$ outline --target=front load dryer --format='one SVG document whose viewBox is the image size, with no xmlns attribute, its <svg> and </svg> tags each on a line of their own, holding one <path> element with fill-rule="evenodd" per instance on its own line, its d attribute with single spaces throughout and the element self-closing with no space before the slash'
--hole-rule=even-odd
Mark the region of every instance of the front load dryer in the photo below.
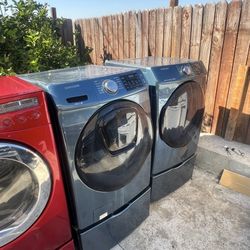
<svg viewBox="0 0 250 250">
<path fill-rule="evenodd" d="M 151 197 L 152 201 L 157 200 L 172 192 L 181 186 L 192 177 L 196 151 L 204 112 L 204 99 L 206 76 L 206 71 L 202 62 L 182 59 L 155 57 L 148 57 L 140 59 L 131 59 L 116 61 L 106 61 L 106 65 L 134 68 L 140 68 L 148 81 L 150 86 L 151 109 L 154 131 L 154 147 L 152 157 L 152 193 Z"/>
<path fill-rule="evenodd" d="M 74 245 L 72 240 L 71 229 L 62 175 L 47 105 L 44 91 L 41 89 L 13 76 L 0 77 L 0 249 L 8 250 L 63 249 L 74 249 Z"/>
<path fill-rule="evenodd" d="M 61 133 L 67 164 L 65 169 L 69 190 L 73 205 L 71 210 L 75 212 L 74 229 L 78 238 L 78 248 L 89 249 L 109 249 L 125 237 L 149 215 L 150 191 L 150 180 L 152 133 L 152 127 L 150 119 L 150 106 L 148 86 L 144 77 L 140 70 L 89 65 L 88 66 L 24 75 L 20 77 L 43 88 L 48 93 L 51 100 Z"/>
</svg>

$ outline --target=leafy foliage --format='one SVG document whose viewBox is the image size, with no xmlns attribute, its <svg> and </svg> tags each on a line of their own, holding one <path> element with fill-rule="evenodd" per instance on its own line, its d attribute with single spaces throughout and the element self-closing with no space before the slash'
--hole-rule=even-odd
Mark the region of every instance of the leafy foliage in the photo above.
<svg viewBox="0 0 250 250">
<path fill-rule="evenodd" d="M 33 0 L 13 0 L 12 5 L 8 5 L 7 0 L 0 0 L 0 75 L 19 73 L 23 73 L 40 71 L 71 66 L 75 66 L 81 64 L 85 64 L 91 50 L 87 47 L 83 57 L 79 55 L 75 46 L 69 43 L 65 46 L 62 42 L 62 39 L 60 35 L 60 28 L 63 22 L 63 19 L 54 20 L 48 16 L 48 6 L 45 4 L 40 4 Z"/>
</svg>

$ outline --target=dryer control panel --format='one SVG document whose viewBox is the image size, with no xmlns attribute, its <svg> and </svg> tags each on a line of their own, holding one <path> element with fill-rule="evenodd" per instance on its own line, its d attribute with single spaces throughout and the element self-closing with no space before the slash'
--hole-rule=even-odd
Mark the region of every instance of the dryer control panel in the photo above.
<svg viewBox="0 0 250 250">
<path fill-rule="evenodd" d="M 197 61 L 198 62 L 193 62 L 176 64 L 163 66 L 153 67 L 152 70 L 158 81 L 161 82 L 175 81 L 184 80 L 190 78 L 190 77 L 199 76 L 202 74 L 206 74 L 206 70 L 204 66 L 201 62 Z"/>
</svg>

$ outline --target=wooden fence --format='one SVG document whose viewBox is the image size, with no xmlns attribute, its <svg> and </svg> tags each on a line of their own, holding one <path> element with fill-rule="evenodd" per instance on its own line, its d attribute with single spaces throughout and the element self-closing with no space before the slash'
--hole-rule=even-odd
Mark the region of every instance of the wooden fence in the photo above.
<svg viewBox="0 0 250 250">
<path fill-rule="evenodd" d="M 88 19 L 79 19 L 74 22 L 75 27 L 80 33 L 79 47 L 86 46 L 93 48 L 91 55 L 92 63 L 99 64 L 103 63 L 103 59 L 108 58 L 116 59 L 141 57 L 153 55 L 170 57 L 191 58 L 203 61 L 208 71 L 204 127 L 207 132 L 211 132 L 221 136 L 225 136 L 227 130 L 230 126 L 229 121 L 236 124 L 234 129 L 235 133 L 227 137 L 250 144 L 250 90 L 249 83 L 245 83 L 244 93 L 239 94 L 239 86 L 237 76 L 240 65 L 250 65 L 250 53 L 249 49 L 250 35 L 250 0 L 239 0 L 230 2 L 222 1 L 216 4 L 211 4 L 182 7 L 178 6 L 174 8 L 148 10 L 136 12 L 132 11 L 117 15 Z M 235 103 L 242 103 L 240 114 L 232 120 L 230 117 L 230 111 L 235 108 Z"/>
</svg>

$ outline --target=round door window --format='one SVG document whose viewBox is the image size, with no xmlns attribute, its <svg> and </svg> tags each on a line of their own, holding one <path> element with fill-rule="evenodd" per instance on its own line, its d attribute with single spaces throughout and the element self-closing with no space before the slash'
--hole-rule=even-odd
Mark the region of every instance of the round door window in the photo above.
<svg viewBox="0 0 250 250">
<path fill-rule="evenodd" d="M 196 82 L 191 81 L 185 83 L 178 87 L 170 97 L 167 102 L 162 109 L 160 117 L 160 135 L 163 141 L 170 146 L 174 148 L 182 147 L 186 145 L 191 141 L 195 134 L 199 133 L 202 122 L 203 115 L 204 111 L 204 97 L 202 89 L 200 85 Z"/>
<path fill-rule="evenodd" d="M 34 152 L 23 146 L 5 142 L 0 142 L 0 236 L 0 247 L 4 245 L 23 234 L 38 218 L 45 208 L 50 196 L 52 182 L 48 166 L 42 158 Z"/>
<path fill-rule="evenodd" d="M 143 165 L 151 149 L 152 140 L 151 133 L 151 127 L 146 113 L 139 105 L 130 101 L 121 101 L 108 104 L 94 114 L 84 128 L 81 134 L 76 147 L 75 158 L 76 168 L 79 175 L 83 182 L 90 187 L 96 190 L 103 191 L 111 191 L 116 190 L 124 186 L 133 179 L 133 178 L 139 171 Z"/>
</svg>

